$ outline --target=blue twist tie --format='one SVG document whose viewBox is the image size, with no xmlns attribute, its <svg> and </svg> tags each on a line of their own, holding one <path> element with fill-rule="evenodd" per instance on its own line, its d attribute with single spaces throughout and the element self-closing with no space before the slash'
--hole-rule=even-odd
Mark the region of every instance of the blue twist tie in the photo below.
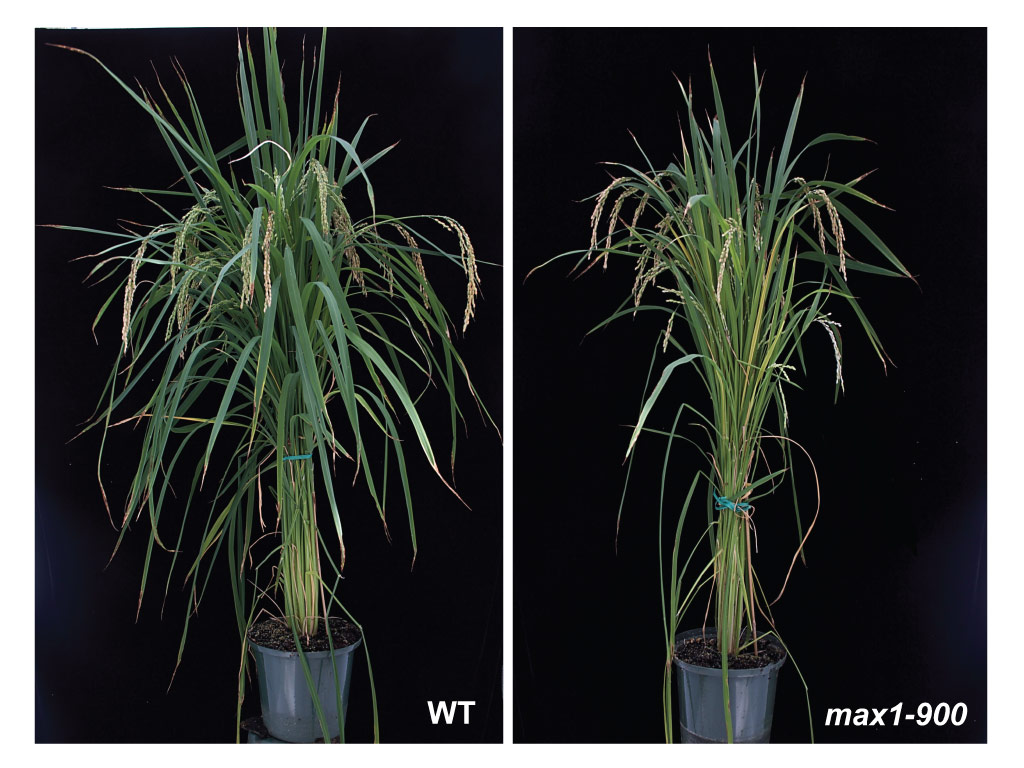
<svg viewBox="0 0 1024 768">
<path fill-rule="evenodd" d="M 283 461 L 299 460 L 304 459 L 310 459 L 312 456 L 311 452 L 307 454 L 287 456 L 283 457 Z"/>
<path fill-rule="evenodd" d="M 744 513 L 749 512 L 752 508 L 750 504 L 745 502 L 735 502 L 725 497 L 720 496 L 715 492 L 716 511 L 720 511 L 725 509 L 729 509 L 733 511 Z"/>
</svg>

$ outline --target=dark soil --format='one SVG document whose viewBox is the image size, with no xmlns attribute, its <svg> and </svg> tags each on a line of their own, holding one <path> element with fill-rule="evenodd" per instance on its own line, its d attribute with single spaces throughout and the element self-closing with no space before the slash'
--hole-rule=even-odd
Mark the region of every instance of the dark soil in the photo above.
<svg viewBox="0 0 1024 768">
<path fill-rule="evenodd" d="M 713 668 L 721 668 L 721 654 L 716 638 L 710 634 L 704 638 L 698 637 L 676 644 L 675 657 L 691 665 Z M 786 654 L 781 647 L 770 639 L 763 639 L 758 642 L 758 655 L 753 654 L 753 646 L 749 646 L 747 650 L 737 655 L 729 655 L 728 660 L 728 669 L 749 669 L 765 667 L 784 658 Z"/>
<path fill-rule="evenodd" d="M 263 647 L 286 652 L 293 652 L 297 651 L 292 630 L 284 620 L 275 618 L 258 621 L 250 628 L 247 634 L 249 641 Z M 361 638 L 360 630 L 350 621 L 337 617 L 330 617 L 329 624 L 335 649 L 351 645 Z M 303 639 L 303 650 L 308 652 L 329 651 L 330 647 L 324 627 L 324 623 L 321 619 L 317 632 L 308 643 Z"/>
</svg>

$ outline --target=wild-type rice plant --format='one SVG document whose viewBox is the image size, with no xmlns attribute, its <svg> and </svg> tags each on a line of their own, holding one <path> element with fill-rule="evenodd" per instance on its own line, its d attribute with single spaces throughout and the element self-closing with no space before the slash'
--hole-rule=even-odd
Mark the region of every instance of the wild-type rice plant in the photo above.
<svg viewBox="0 0 1024 768">
<path fill-rule="evenodd" d="M 598 328 L 617 318 L 648 310 L 663 313 L 665 324 L 659 334 L 647 381 L 650 386 L 658 349 L 671 357 L 644 399 L 625 454 L 631 462 L 640 432 L 654 432 L 667 437 L 660 492 L 663 503 L 671 448 L 677 432 L 684 410 L 696 416 L 710 443 L 702 446 L 710 465 L 694 477 L 677 522 L 669 570 L 662 587 L 666 652 L 664 703 L 666 739 L 672 740 L 671 670 L 675 636 L 684 613 L 701 589 L 710 585 L 714 594 L 714 624 L 721 653 L 727 729 L 732 740 L 727 681 L 728 657 L 752 645 L 757 651 L 758 621 L 763 617 L 775 632 L 767 600 L 757 578 L 751 554 L 753 502 L 775 490 L 790 470 L 795 442 L 789 438 L 786 393 L 797 365 L 804 366 L 802 346 L 806 332 L 816 329 L 835 354 L 837 395 L 844 387 L 840 325 L 825 307 L 829 299 L 846 300 L 884 366 L 887 355 L 848 284 L 854 273 L 910 277 L 908 271 L 865 222 L 846 205 L 856 201 L 886 208 L 857 189 L 864 176 L 845 182 L 799 177 L 797 163 L 807 149 L 826 142 L 863 141 L 860 137 L 826 132 L 794 152 L 793 139 L 803 96 L 801 84 L 779 152 L 764 160 L 761 151 L 761 78 L 754 63 L 754 106 L 745 140 L 734 150 L 713 66 L 710 70 L 716 116 L 701 128 L 694 114 L 692 91 L 680 86 L 687 109 L 689 142 L 682 136 L 682 160 L 657 171 L 644 154 L 645 169 L 611 163 L 613 179 L 595 198 L 589 248 L 555 257 L 581 255 L 573 269 L 581 273 L 616 258 L 631 261 L 636 272 L 628 298 Z M 708 535 L 712 557 L 691 584 L 683 580 L 694 553 L 680 566 L 680 543 L 686 513 L 701 476 L 708 482 Z M 674 370 L 690 364 L 697 371 L 710 401 L 709 413 L 693 398 L 675 404 L 676 416 L 670 431 L 647 427 L 648 417 Z M 865 248 L 882 257 L 882 266 L 852 255 L 847 245 L 847 229 L 858 233 Z M 764 442 L 778 442 L 786 459 L 783 468 L 770 472 L 764 460 Z M 796 521 L 799 555 L 815 521 L 804 529 L 797 506 Z"/>
<path fill-rule="evenodd" d="M 430 280 L 431 271 L 454 266 L 466 279 L 466 300 L 458 322 L 464 332 L 474 314 L 480 276 L 471 238 L 456 220 L 441 215 L 392 217 L 378 212 L 368 171 L 392 146 L 363 159 L 356 151 L 366 120 L 350 140 L 340 136 L 337 92 L 331 105 L 322 100 L 326 31 L 309 78 L 303 60 L 295 104 L 287 101 L 275 30 L 264 30 L 261 63 L 246 40 L 238 45 L 237 87 L 242 136 L 227 147 L 214 148 L 189 80 L 178 70 L 183 99 L 175 103 L 161 82 L 158 94 L 131 88 L 92 55 L 74 48 L 101 65 L 153 120 L 182 174 L 178 190 L 135 189 L 156 204 L 163 222 L 130 232 L 99 232 L 117 241 L 99 253 L 91 275 L 113 286 L 95 321 L 113 306 L 122 310 L 121 345 L 99 406 L 84 431 L 101 428 L 98 477 L 109 430 L 124 423 L 145 425 L 124 513 L 115 522 L 104 489 L 103 498 L 121 543 L 131 523 L 145 515 L 150 534 L 139 594 L 140 609 L 156 547 L 172 554 L 164 595 L 182 567 L 192 594 L 177 658 L 180 664 L 190 618 L 221 551 L 226 552 L 244 658 L 247 631 L 265 597 L 277 605 L 299 648 L 341 604 L 336 588 L 346 561 L 342 517 L 333 485 L 338 457 L 350 460 L 355 482 L 360 476 L 384 526 L 388 478 L 400 480 L 415 559 L 416 531 L 406 452 L 413 444 L 446 485 L 418 404 L 427 386 L 438 385 L 448 398 L 453 463 L 461 386 L 476 396 L 455 344 L 452 319 Z M 181 547 L 188 515 L 200 490 L 214 479 L 215 491 L 198 550 L 188 555 Z M 253 543 L 275 533 L 273 578 L 254 584 Z M 346 193 L 354 181 L 365 192 L 371 215 L 353 218 Z M 317 526 L 315 489 L 318 477 L 333 521 L 326 531 Z M 183 475 L 192 479 L 187 498 L 174 497 L 171 483 Z M 457 253 L 437 245 L 426 233 L 433 230 L 458 244 Z M 177 466 L 187 448 L 202 451 L 195 467 Z M 245 681 L 240 671 L 240 706 Z M 400 439 L 410 431 L 415 443 Z"/>
</svg>

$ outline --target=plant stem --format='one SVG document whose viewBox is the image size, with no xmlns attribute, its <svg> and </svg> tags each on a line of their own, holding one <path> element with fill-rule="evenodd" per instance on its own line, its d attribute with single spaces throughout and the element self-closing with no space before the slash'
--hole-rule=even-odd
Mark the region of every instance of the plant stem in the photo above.
<svg viewBox="0 0 1024 768">
<path fill-rule="evenodd" d="M 281 524 L 282 542 L 278 585 L 282 588 L 286 618 L 307 643 L 316 631 L 318 622 L 317 599 L 320 580 L 313 472 L 312 462 L 305 460 L 284 462 L 285 484 L 281 507 Z"/>
</svg>

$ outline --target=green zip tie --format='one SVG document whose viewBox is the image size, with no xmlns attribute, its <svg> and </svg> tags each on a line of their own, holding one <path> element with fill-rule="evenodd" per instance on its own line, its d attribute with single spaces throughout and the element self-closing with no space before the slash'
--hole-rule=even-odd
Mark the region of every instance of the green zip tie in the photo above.
<svg viewBox="0 0 1024 768">
<path fill-rule="evenodd" d="M 733 511 L 744 513 L 749 512 L 752 507 L 749 503 L 743 502 L 735 502 L 725 497 L 720 496 L 715 492 L 716 511 L 720 511 L 725 509 L 729 509 Z"/>
</svg>

